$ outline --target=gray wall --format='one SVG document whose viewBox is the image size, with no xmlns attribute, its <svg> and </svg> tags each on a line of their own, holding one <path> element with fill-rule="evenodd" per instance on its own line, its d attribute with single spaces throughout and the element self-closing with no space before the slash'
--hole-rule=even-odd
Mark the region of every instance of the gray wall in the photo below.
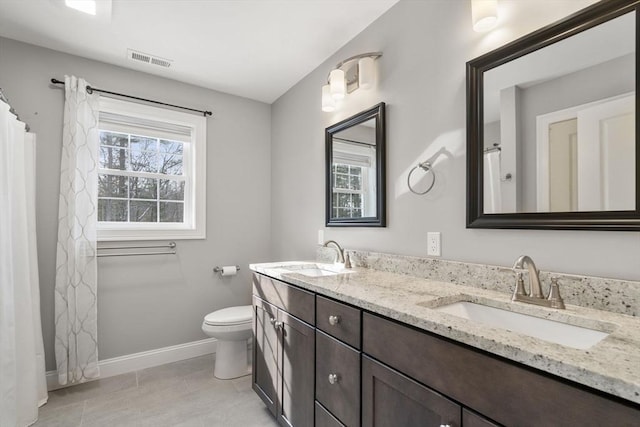
<svg viewBox="0 0 640 427">
<path fill-rule="evenodd" d="M 325 229 L 325 239 L 335 239 L 347 248 L 426 256 L 428 231 L 442 231 L 442 258 L 446 259 L 511 266 L 519 254 L 530 254 L 541 269 L 562 272 L 640 280 L 640 233 L 621 232 L 505 230 L 473 230 L 465 228 L 465 62 L 502 44 L 588 5 L 591 1 L 551 2 L 534 5 L 536 13 L 512 14 L 504 19 L 500 27 L 489 35 L 472 32 L 469 1 L 432 0 L 428 1 L 401 1 L 275 102 L 272 107 L 272 223 L 274 257 L 281 259 L 313 258 L 318 229 Z M 324 228 L 324 128 L 381 101 L 387 102 L 387 194 L 388 228 Z M 328 73 L 338 62 L 355 54 L 380 50 L 384 54 L 377 62 L 378 87 L 370 91 L 360 90 L 349 95 L 335 113 L 321 112 L 321 87 Z M 437 176 L 437 184 L 429 194 L 421 197 L 409 193 L 405 184 L 407 173 L 418 162 L 432 157 Z M 512 2 L 508 5 L 517 11 L 524 2 Z"/>
<path fill-rule="evenodd" d="M 250 281 L 248 262 L 269 261 L 270 227 L 270 105 L 197 87 L 6 39 L 0 38 L 0 85 L 18 112 L 37 135 L 37 224 L 43 328 L 48 370 L 53 369 L 55 256 L 64 91 L 48 84 L 49 78 L 72 74 L 86 78 L 93 86 L 212 111 L 214 116 L 207 121 L 207 239 L 178 241 L 178 256 L 103 258 L 99 259 L 98 298 L 98 334 L 100 359 L 104 359 L 206 338 L 200 329 L 203 316 L 209 312 L 227 306 L 250 303 Z M 215 265 L 239 264 L 242 269 L 238 276 L 221 278 L 211 271 Z"/>
</svg>

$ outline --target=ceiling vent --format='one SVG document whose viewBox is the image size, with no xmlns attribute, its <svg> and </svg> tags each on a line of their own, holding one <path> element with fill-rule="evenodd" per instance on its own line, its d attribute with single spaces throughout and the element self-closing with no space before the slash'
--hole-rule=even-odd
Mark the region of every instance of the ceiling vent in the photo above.
<svg viewBox="0 0 640 427">
<path fill-rule="evenodd" d="M 128 59 L 135 61 L 163 67 L 168 68 L 170 67 L 173 61 L 159 57 L 137 51 L 128 48 Z"/>
</svg>

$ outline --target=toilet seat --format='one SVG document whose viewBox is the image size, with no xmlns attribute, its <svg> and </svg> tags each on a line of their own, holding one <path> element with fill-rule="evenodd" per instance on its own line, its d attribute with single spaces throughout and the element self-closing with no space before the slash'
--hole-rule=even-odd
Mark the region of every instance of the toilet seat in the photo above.
<svg viewBox="0 0 640 427">
<path fill-rule="evenodd" d="M 253 314 L 253 310 L 251 305 L 243 306 L 230 307 L 215 311 L 206 315 L 204 319 L 204 324 L 212 326 L 226 326 L 239 325 L 251 323 Z"/>
</svg>

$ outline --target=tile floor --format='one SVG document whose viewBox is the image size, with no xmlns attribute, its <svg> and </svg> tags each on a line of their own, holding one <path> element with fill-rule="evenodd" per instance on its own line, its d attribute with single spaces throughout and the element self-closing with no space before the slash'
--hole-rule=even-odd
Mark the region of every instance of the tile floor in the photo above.
<svg viewBox="0 0 640 427">
<path fill-rule="evenodd" d="M 233 380 L 218 380 L 213 376 L 214 354 L 200 357 L 125 374 L 50 392 L 48 403 L 40 408 L 39 421 L 33 426 L 40 427 L 149 426 L 212 427 L 216 426 L 233 427 L 264 427 L 277 425 L 257 395 L 251 390 L 251 375 Z"/>
</svg>

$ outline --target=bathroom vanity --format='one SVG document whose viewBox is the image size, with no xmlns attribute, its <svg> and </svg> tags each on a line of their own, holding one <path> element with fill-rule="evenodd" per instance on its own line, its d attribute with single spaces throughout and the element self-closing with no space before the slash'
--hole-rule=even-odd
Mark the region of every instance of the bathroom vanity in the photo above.
<svg viewBox="0 0 640 427">
<path fill-rule="evenodd" d="M 640 422 L 640 385 L 638 369 L 638 332 L 628 334 L 620 329 L 639 326 L 640 322 L 634 317 L 569 306 L 563 316 L 578 318 L 610 327 L 607 339 L 586 350 L 566 347 L 508 331 L 489 327 L 436 311 L 434 307 L 463 297 L 468 300 L 489 298 L 511 304 L 507 294 L 359 267 L 350 272 L 323 275 L 322 270 L 299 263 L 286 264 L 252 264 L 253 276 L 254 332 L 253 387 L 282 426 L 465 426 L 637 426 Z M 558 310 L 535 308 L 549 314 Z M 622 362 L 617 351 L 628 356 Z M 311 276 L 299 273 L 312 270 Z M 610 353 L 610 357 L 603 357 L 601 352 Z"/>
</svg>

